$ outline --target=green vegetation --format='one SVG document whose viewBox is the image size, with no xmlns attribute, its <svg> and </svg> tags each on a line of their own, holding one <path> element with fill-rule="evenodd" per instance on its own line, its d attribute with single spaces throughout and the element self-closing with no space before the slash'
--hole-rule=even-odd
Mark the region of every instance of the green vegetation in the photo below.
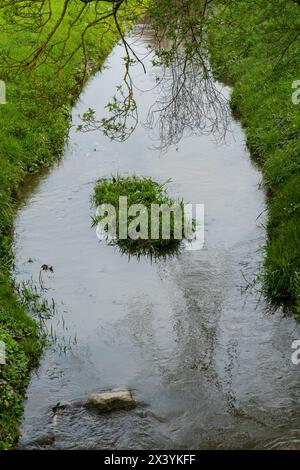
<svg viewBox="0 0 300 470">
<path fill-rule="evenodd" d="M 96 183 L 92 200 L 97 207 L 103 204 L 109 204 L 115 209 L 115 213 L 109 214 L 107 210 L 94 218 L 94 225 L 102 221 L 102 225 L 107 234 L 110 243 L 119 247 L 122 253 L 139 256 L 146 255 L 154 258 L 174 254 L 178 252 L 183 239 L 182 235 L 184 224 L 184 204 L 182 200 L 175 201 L 167 195 L 165 184 L 159 184 L 149 178 L 143 178 L 135 176 L 125 178 L 118 176 L 111 179 L 105 178 Z M 160 206 L 165 205 L 166 213 L 166 217 L 163 216 L 163 211 L 159 211 L 157 218 L 158 222 L 155 226 L 158 231 L 155 239 L 152 235 L 153 221 L 151 218 L 152 203 Z M 136 233 L 135 238 L 132 237 L 120 238 L 120 227 L 119 222 L 122 218 L 122 213 L 125 213 L 125 218 L 129 232 L 131 226 Z M 122 195 L 127 197 L 127 209 L 136 204 L 142 204 L 143 208 L 136 207 L 132 214 L 126 209 L 124 212 L 119 206 L 119 199 Z M 163 238 L 163 224 L 165 220 L 169 220 L 169 239 Z M 176 234 L 176 227 L 179 227 L 180 239 Z M 176 216 L 176 209 L 178 209 L 178 219 Z M 175 209 L 173 212 L 171 208 Z"/>
<path fill-rule="evenodd" d="M 25 326 L 25 313 L 19 310 L 20 317 L 20 321 L 10 325 L 13 331 L 6 333 L 1 327 L 0 334 L 0 341 L 4 342 L 6 346 L 6 367 L 2 365 L 1 376 L 1 393 L 0 397 L 1 419 L 1 427 L 0 434 L 1 444 L 0 449 L 4 449 L 8 447 L 11 442 L 13 442 L 16 436 L 16 417 L 21 415 L 23 408 L 23 397 L 28 377 L 28 370 L 32 365 L 30 362 L 30 355 L 37 356 L 40 350 L 32 351 L 28 351 L 27 344 L 31 347 L 34 342 L 32 338 L 34 334 L 33 326 L 28 320 Z M 28 343 L 24 345 L 24 331 L 27 335 Z M 19 335 L 19 341 L 14 339 L 16 331 Z M 13 308 L 13 314 L 15 315 L 16 308 Z M 12 313 L 9 309 L 8 314 Z"/>
<path fill-rule="evenodd" d="M 46 334 L 43 326 L 46 319 L 51 318 L 53 314 L 54 306 L 42 297 L 36 286 L 29 286 L 25 284 L 14 289 L 12 282 L 6 282 L 2 274 L 0 297 L 1 301 L 1 317 L 0 340 L 5 346 L 5 365 L 0 365 L 0 383 L 1 387 L 0 400 L 0 416 L 1 420 L 0 435 L 0 450 L 8 448 L 15 440 L 17 435 L 17 430 L 16 426 L 23 410 L 23 398 L 29 378 L 29 371 L 38 365 L 38 360 L 42 351 L 42 348 L 46 341 Z M 17 290 L 18 296 L 13 291 Z M 33 317 L 28 316 L 28 311 Z"/>
<path fill-rule="evenodd" d="M 300 314 L 300 105 L 296 106 L 292 102 L 292 82 L 300 78 L 299 58 L 300 52 L 299 30 L 300 26 L 300 5 L 296 2 L 283 0 L 256 0 L 252 2 L 240 1 L 220 2 L 217 14 L 210 22 L 210 47 L 213 67 L 217 77 L 234 85 L 230 104 L 241 121 L 246 133 L 248 146 L 255 160 L 262 166 L 268 197 L 269 216 L 267 228 L 269 237 L 262 277 L 263 290 L 275 304 L 293 301 L 295 313 Z"/>
<path fill-rule="evenodd" d="M 43 31 L 42 36 L 38 36 L 38 28 L 27 29 L 28 22 L 24 19 L 25 8 L 21 13 L 18 25 L 16 21 L 17 9 L 7 7 L 1 18 L 1 28 L 0 49 L 5 58 L 0 57 L 0 79 L 6 82 L 7 104 L 0 106 L 0 186 L 1 190 L 0 207 L 0 341 L 5 341 L 7 357 L 6 365 L 0 365 L 0 449 L 10 448 L 17 440 L 19 423 L 22 416 L 24 394 L 29 378 L 30 370 L 37 365 L 43 343 L 43 336 L 37 322 L 28 315 L 28 302 L 18 296 L 11 275 L 13 266 L 12 239 L 13 220 L 22 183 L 26 177 L 35 173 L 42 167 L 48 167 L 61 155 L 70 124 L 70 110 L 89 74 L 94 70 L 98 69 L 118 38 L 117 32 L 112 20 L 100 24 L 85 36 L 85 65 L 82 48 L 76 49 L 78 41 L 81 37 L 82 27 L 93 10 L 88 10 L 72 28 L 79 6 L 75 1 L 71 6 L 55 37 L 58 46 L 52 49 L 50 42 L 47 52 L 47 61 L 44 57 L 35 67 L 18 66 L 17 60 L 28 56 L 31 49 L 37 45 L 47 30 Z M 61 2 L 54 2 L 52 10 L 52 25 L 56 22 L 62 6 Z M 60 71 L 60 66 L 64 57 L 69 57 L 68 61 Z M 10 67 L 6 66 L 8 56 L 11 61 Z M 22 28 L 22 18 L 27 27 Z"/>
</svg>

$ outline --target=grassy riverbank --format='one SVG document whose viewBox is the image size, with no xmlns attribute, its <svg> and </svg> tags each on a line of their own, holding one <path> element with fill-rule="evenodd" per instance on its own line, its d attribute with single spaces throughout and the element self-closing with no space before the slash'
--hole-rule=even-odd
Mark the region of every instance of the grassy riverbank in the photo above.
<svg viewBox="0 0 300 470">
<path fill-rule="evenodd" d="M 60 26 L 55 38 L 57 42 L 69 35 L 67 46 L 62 45 L 50 51 L 50 59 L 35 68 L 7 66 L 3 59 L 0 63 L 0 78 L 6 85 L 7 103 L 0 105 L 0 186 L 1 190 L 0 207 L 0 341 L 4 342 L 6 349 L 6 364 L 0 366 L 0 449 L 10 448 L 18 439 L 18 429 L 23 410 L 23 399 L 31 371 L 37 364 L 42 351 L 43 339 L 37 323 L 29 316 L 27 305 L 16 295 L 14 283 L 11 276 L 13 265 L 12 240 L 14 219 L 17 201 L 25 178 L 52 164 L 62 153 L 70 124 L 70 110 L 82 87 L 82 83 L 94 70 L 98 69 L 117 40 L 117 34 L 111 19 L 91 30 L 86 39 L 88 63 L 88 74 L 84 78 L 83 53 L 80 48 L 73 56 L 72 52 L 77 45 L 87 18 L 85 15 L 69 33 L 69 26 L 73 22 L 80 5 L 73 1 L 73 8 Z M 1 31 L 0 50 L 8 52 L 10 57 L 25 57 L 29 49 L 37 44 L 37 34 L 11 24 L 11 32 Z M 64 54 L 72 58 L 59 74 L 55 75 L 63 47 L 66 47 Z M 53 22 L 57 19 L 62 4 L 56 3 Z M 10 29 L 10 19 L 4 22 L 3 15 L 0 25 Z"/>
<path fill-rule="evenodd" d="M 231 101 L 232 107 L 239 118 L 246 132 L 248 146 L 255 160 L 261 165 L 267 190 L 269 212 L 267 230 L 269 236 L 262 276 L 263 289 L 275 303 L 292 301 L 295 306 L 295 313 L 300 317 L 300 105 L 294 105 L 292 101 L 292 84 L 294 80 L 300 80 L 300 69 L 299 65 L 300 45 L 298 34 L 300 23 L 300 5 L 292 1 L 272 0 L 256 0 L 252 2 L 240 0 L 219 7 L 218 13 L 210 25 L 210 44 L 213 66 L 217 77 L 233 86 Z"/>
</svg>

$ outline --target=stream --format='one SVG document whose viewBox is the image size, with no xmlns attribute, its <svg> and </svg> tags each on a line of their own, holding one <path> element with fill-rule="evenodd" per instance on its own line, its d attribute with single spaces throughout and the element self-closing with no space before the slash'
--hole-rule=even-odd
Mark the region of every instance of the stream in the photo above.
<svg viewBox="0 0 300 470">
<path fill-rule="evenodd" d="M 55 333 L 57 344 L 46 349 L 38 369 L 33 375 L 28 390 L 19 446 L 26 449 L 197 449 L 282 448 L 300 445 L 300 368 L 291 362 L 291 342 L 300 338 L 300 328 L 293 318 L 285 318 L 280 311 L 271 314 L 258 291 L 244 288 L 257 272 L 262 261 L 265 242 L 265 195 L 261 185 L 262 175 L 251 161 L 240 124 L 232 119 L 231 130 L 221 144 L 210 135 L 189 135 L 163 153 L 153 147 L 153 133 L 142 124 L 157 93 L 155 86 L 156 73 L 147 54 L 147 38 L 135 37 L 135 45 L 146 59 L 147 74 L 137 65 L 132 70 L 140 118 L 140 122 L 132 136 L 123 143 L 112 141 L 99 132 L 87 133 L 77 132 L 78 116 L 91 107 L 100 115 L 122 80 L 124 72 L 122 62 L 123 48 L 117 44 L 107 61 L 105 69 L 90 80 L 73 110 L 73 124 L 62 160 L 48 171 L 29 182 L 15 224 L 16 278 L 18 282 L 32 279 L 38 283 L 41 265 L 53 265 L 53 272 L 42 272 L 45 296 L 57 303 L 56 314 L 47 324 Z M 170 180 L 168 191 L 170 196 L 205 205 L 205 247 L 197 251 L 184 250 L 177 256 L 160 260 L 122 256 L 116 248 L 99 241 L 90 223 L 93 212 L 90 199 L 96 179 L 114 174 L 150 176 L 160 182 Z M 139 405 L 133 410 L 98 415 L 81 406 L 92 392 L 123 387 L 130 389 Z M 69 405 L 54 417 L 52 407 L 58 402 Z"/>
</svg>

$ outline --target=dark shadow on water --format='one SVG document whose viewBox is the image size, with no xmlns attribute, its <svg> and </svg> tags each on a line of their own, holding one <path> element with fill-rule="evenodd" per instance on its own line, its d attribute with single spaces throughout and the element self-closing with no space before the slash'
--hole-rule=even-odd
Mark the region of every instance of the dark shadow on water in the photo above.
<svg viewBox="0 0 300 470">
<path fill-rule="evenodd" d="M 133 258 L 139 260 L 144 257 L 152 262 L 156 262 L 161 260 L 165 261 L 168 259 L 174 258 L 179 255 L 183 251 L 184 247 L 184 242 L 176 240 L 172 243 L 164 244 L 158 241 L 157 244 L 153 243 L 150 245 L 143 240 L 132 241 L 129 245 L 127 240 L 119 240 L 117 241 L 109 241 L 108 245 L 113 247 L 123 256 L 127 256 L 129 262 Z"/>
</svg>

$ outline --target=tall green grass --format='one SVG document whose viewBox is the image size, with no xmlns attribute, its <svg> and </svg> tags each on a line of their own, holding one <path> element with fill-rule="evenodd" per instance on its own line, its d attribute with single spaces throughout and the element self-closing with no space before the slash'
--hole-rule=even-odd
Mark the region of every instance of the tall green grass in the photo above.
<svg viewBox="0 0 300 470">
<path fill-rule="evenodd" d="M 30 374 L 30 370 L 37 365 L 42 349 L 43 343 L 37 323 L 29 316 L 26 304 L 17 296 L 12 278 L 13 259 L 12 244 L 13 224 L 18 198 L 22 191 L 22 186 L 27 176 L 36 173 L 43 167 L 48 167 L 61 155 L 70 125 L 70 110 L 81 89 L 83 76 L 82 51 L 78 51 L 58 76 L 55 72 L 60 51 L 59 47 L 53 50 L 51 60 L 34 70 L 7 67 L 4 61 L 0 62 L 0 79 L 5 81 L 7 89 L 7 105 L 0 105 L 0 341 L 5 341 L 7 357 L 6 365 L 0 365 L 0 449 L 10 448 L 18 439 L 18 428 L 23 410 L 23 398 Z M 90 70 L 94 70 L 100 66 L 116 41 L 118 36 L 112 24 L 108 27 L 107 23 L 90 32 L 87 42 Z M 12 26 L 11 33 L 2 30 L 0 38 L 0 50 L 9 53 L 11 57 L 20 59 L 26 56 L 30 46 L 37 44 L 37 36 L 31 32 Z M 73 2 L 69 15 L 61 26 L 54 40 L 58 41 L 65 37 L 70 22 L 81 4 Z M 86 17 L 72 30 L 66 53 L 70 53 L 78 42 Z M 56 2 L 55 11 L 57 15 L 62 2 Z M 2 17 L 0 27 L 9 26 Z"/>
<path fill-rule="evenodd" d="M 251 2 L 241 0 L 234 2 L 219 2 L 218 14 L 211 20 L 209 38 L 212 61 L 216 76 L 223 80 L 229 81 L 233 86 L 231 104 L 246 131 L 247 143 L 253 157 L 261 165 L 267 190 L 269 212 L 267 230 L 269 236 L 262 276 L 263 289 L 271 301 L 278 305 L 292 302 L 294 312 L 300 316 L 300 106 L 295 106 L 292 102 L 292 82 L 300 77 L 300 40 L 294 33 L 300 29 L 300 6 L 293 1 L 273 0 L 255 0 Z"/>
</svg>

